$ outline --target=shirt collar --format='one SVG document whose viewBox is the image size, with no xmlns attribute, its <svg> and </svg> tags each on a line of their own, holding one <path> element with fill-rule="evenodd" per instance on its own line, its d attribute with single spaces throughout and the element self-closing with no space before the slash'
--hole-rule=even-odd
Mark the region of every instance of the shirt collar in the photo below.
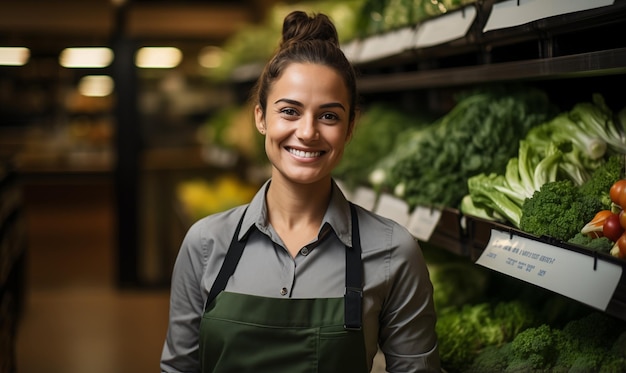
<svg viewBox="0 0 626 373">
<path fill-rule="evenodd" d="M 344 195 L 333 179 L 332 186 L 331 199 L 320 228 L 320 235 L 327 225 L 331 227 L 339 239 L 347 246 L 352 246 L 352 227 L 349 203 Z M 261 232 L 268 234 L 268 218 L 266 200 L 266 193 L 271 180 L 267 180 L 264 184 L 253 198 L 247 208 L 238 239 L 241 240 L 249 231 L 254 224 Z"/>
</svg>

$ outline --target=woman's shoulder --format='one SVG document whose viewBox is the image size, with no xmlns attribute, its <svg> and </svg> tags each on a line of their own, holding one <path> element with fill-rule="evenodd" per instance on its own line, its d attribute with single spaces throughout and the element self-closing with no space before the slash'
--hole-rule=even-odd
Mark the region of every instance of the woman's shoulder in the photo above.
<svg viewBox="0 0 626 373">
<path fill-rule="evenodd" d="M 248 204 L 242 205 L 206 216 L 194 222 L 190 227 L 188 231 L 188 235 L 212 236 L 226 234 L 232 235 Z"/>
<path fill-rule="evenodd" d="M 416 240 L 411 234 L 406 227 L 394 220 L 380 215 L 363 207 L 356 205 L 359 222 L 359 229 L 362 242 L 376 242 L 381 244 L 388 248 L 415 248 L 416 244 Z"/>
</svg>

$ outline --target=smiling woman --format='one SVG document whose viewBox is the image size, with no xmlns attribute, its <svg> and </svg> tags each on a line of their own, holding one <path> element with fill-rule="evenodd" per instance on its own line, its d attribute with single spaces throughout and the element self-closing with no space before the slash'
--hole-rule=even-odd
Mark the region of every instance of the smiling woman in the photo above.
<svg viewBox="0 0 626 373">
<path fill-rule="evenodd" d="M 273 168 L 272 178 L 274 183 L 297 183 L 299 189 L 324 190 L 330 185 L 330 174 L 341 158 L 346 143 L 352 131 L 353 122 L 350 122 L 347 110 L 350 104 L 347 90 L 339 74 L 332 68 L 321 65 L 306 63 L 295 63 L 288 66 L 278 80 L 274 84 L 268 97 L 269 107 L 266 114 L 259 104 L 255 108 L 256 126 L 265 136 L 266 151 Z"/>
<path fill-rule="evenodd" d="M 411 372 L 440 371 L 432 287 L 420 247 L 407 230 L 397 223 L 377 215 L 348 201 L 330 175 L 340 161 L 355 124 L 357 95 L 355 73 L 339 46 L 336 29 L 328 17 L 295 11 L 285 17 L 281 46 L 266 66 L 256 86 L 253 98 L 256 129 L 265 136 L 265 149 L 272 166 L 271 177 L 248 204 L 202 218 L 190 228 L 181 246 L 172 277 L 169 326 L 161 361 L 162 372 L 200 371 L 205 372 L 370 372 L 378 350 L 384 352 L 387 372 Z"/>
</svg>

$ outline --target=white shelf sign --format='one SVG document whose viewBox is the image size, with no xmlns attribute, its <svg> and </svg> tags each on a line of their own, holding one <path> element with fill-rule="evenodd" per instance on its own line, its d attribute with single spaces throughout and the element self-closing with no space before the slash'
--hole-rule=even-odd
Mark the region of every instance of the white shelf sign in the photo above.
<svg viewBox="0 0 626 373">
<path fill-rule="evenodd" d="M 532 22 L 537 20 L 554 16 L 597 8 L 612 5 L 615 0 L 513 0 L 509 0 L 494 4 L 488 20 L 483 29 L 483 32 L 504 28 L 517 26 Z"/>
<path fill-rule="evenodd" d="M 415 33 L 415 29 L 411 27 L 404 28 L 373 36 L 366 39 L 362 44 L 359 54 L 358 62 L 367 62 L 398 54 L 408 49 L 412 46 Z"/>
<path fill-rule="evenodd" d="M 380 198 L 375 212 L 380 215 L 387 218 L 391 219 L 404 226 L 406 226 L 409 219 L 408 205 L 402 200 L 398 198 L 388 194 L 382 194 Z"/>
<path fill-rule="evenodd" d="M 428 208 L 429 207 L 418 206 L 410 216 L 407 228 L 411 234 L 420 240 L 425 241 L 429 241 L 431 236 L 440 220 L 442 214 L 441 210 Z"/>
<path fill-rule="evenodd" d="M 421 24 L 417 31 L 415 43 L 415 47 L 419 48 L 431 46 L 447 42 L 458 39 L 466 35 L 476 16 L 476 8 L 471 5 L 462 9 L 454 11 L 450 13 L 436 17 Z"/>
<path fill-rule="evenodd" d="M 355 204 L 359 205 L 364 208 L 371 211 L 374 207 L 376 203 L 377 195 L 375 191 L 371 189 L 364 187 L 358 187 L 352 195 L 352 200 Z"/>
<path fill-rule="evenodd" d="M 493 229 L 487 246 L 476 263 L 480 265 L 560 294 L 603 311 L 605 311 L 613 295 L 622 275 L 622 266 L 598 258 L 594 268 L 594 257 L 547 244 Z"/>
</svg>

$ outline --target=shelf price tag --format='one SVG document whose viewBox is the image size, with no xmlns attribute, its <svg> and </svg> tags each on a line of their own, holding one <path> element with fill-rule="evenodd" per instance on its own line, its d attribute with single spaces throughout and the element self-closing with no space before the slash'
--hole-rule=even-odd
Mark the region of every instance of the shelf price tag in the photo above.
<svg viewBox="0 0 626 373">
<path fill-rule="evenodd" d="M 358 62 L 366 62 L 383 58 L 399 54 L 412 46 L 415 33 L 415 29 L 411 27 L 404 28 L 367 38 L 362 44 L 359 54 Z"/>
<path fill-rule="evenodd" d="M 428 208 L 429 207 L 418 206 L 410 216 L 407 228 L 413 236 L 423 241 L 429 241 L 431 236 L 440 220 L 442 214 L 441 210 Z"/>
<path fill-rule="evenodd" d="M 431 46 L 447 42 L 458 39 L 466 35 L 476 16 L 476 8 L 471 5 L 461 9 L 445 14 L 423 22 L 419 27 L 416 34 L 415 47 L 418 48 Z"/>
<path fill-rule="evenodd" d="M 371 189 L 363 187 L 358 187 L 352 195 L 352 201 L 356 204 L 368 210 L 372 211 L 376 203 L 377 196 L 375 191 Z"/>
<path fill-rule="evenodd" d="M 499 2 L 494 4 L 488 20 L 483 29 L 483 32 L 504 28 L 518 26 L 541 19 L 564 14 L 612 5 L 615 0 L 596 0 L 592 1 L 586 0 L 510 0 Z"/>
<path fill-rule="evenodd" d="M 409 209 L 407 204 L 402 200 L 391 195 L 387 194 L 382 194 L 378 202 L 377 207 L 375 212 L 380 215 L 387 218 L 391 219 L 404 226 L 406 226 L 409 219 Z"/>
<path fill-rule="evenodd" d="M 560 294 L 601 310 L 605 311 L 613 295 L 622 275 L 622 266 L 598 258 L 594 271 L 594 257 L 557 247 L 541 242 L 492 229 L 489 243 L 479 258 L 476 263 L 480 265 Z"/>
</svg>

